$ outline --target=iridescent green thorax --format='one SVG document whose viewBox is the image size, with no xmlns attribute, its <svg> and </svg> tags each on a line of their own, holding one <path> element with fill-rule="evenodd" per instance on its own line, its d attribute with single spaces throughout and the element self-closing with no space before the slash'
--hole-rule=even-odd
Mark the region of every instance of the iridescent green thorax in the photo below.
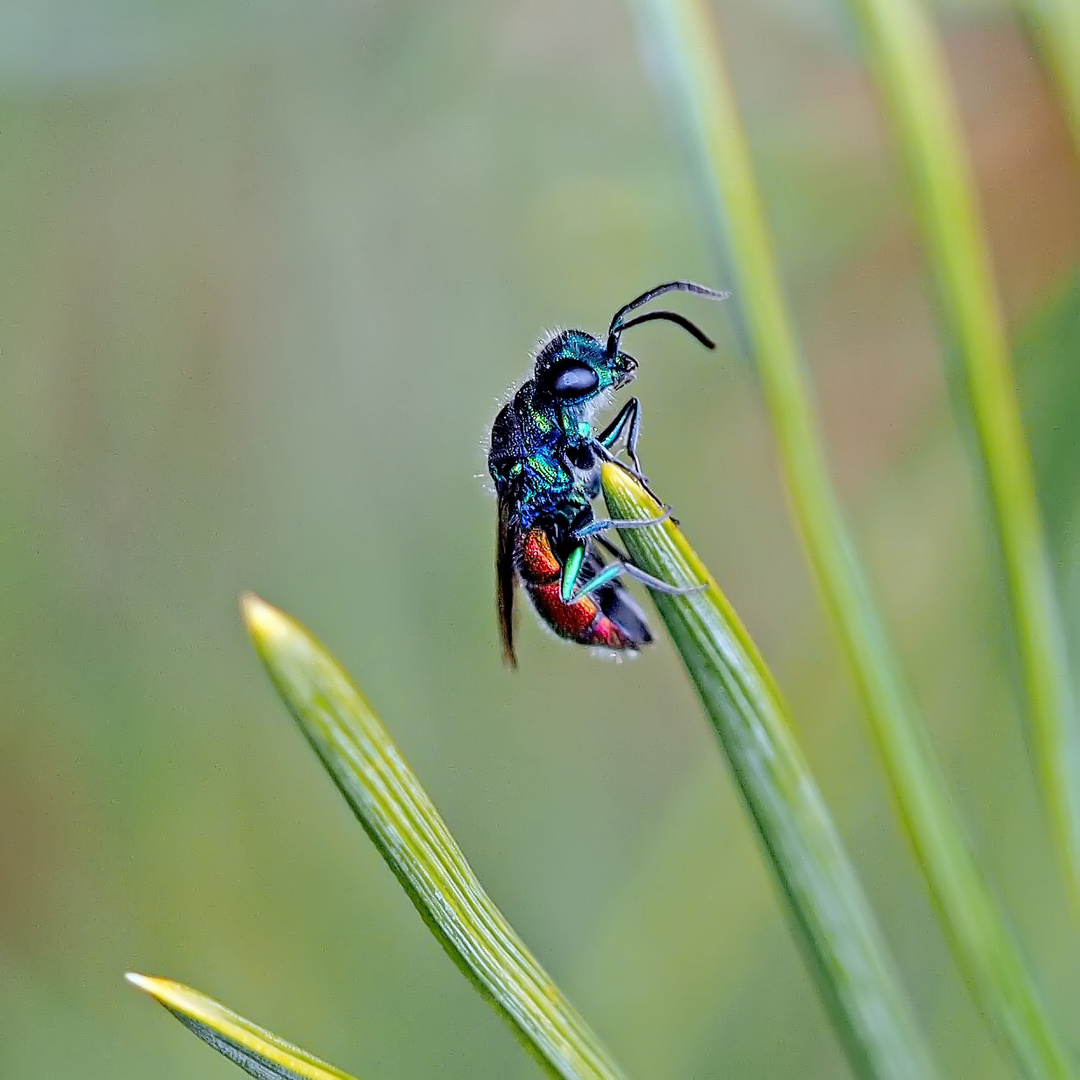
<svg viewBox="0 0 1080 1080">
<path fill-rule="evenodd" d="M 577 504 L 574 494 L 578 482 L 576 474 L 566 455 L 567 443 L 559 410 L 542 399 L 537 403 L 535 381 L 529 380 L 516 394 L 513 402 L 502 409 L 493 426 L 488 468 L 500 494 L 513 490 L 518 511 L 518 525 L 528 529 L 536 519 L 570 500 Z M 578 425 L 575 421 L 574 430 L 577 435 Z"/>
<path fill-rule="evenodd" d="M 582 488 L 581 467 L 594 437 L 589 419 L 602 398 L 631 379 L 637 363 L 623 353 L 608 354 L 602 342 L 581 330 L 559 332 L 543 345 L 536 359 L 534 377 L 521 386 L 511 403 L 501 410 L 492 428 L 489 470 L 500 495 L 513 491 L 520 527 L 527 528 L 539 517 L 553 514 L 570 520 L 590 499 Z M 575 454 L 583 455 L 576 463 L 573 459 Z"/>
</svg>

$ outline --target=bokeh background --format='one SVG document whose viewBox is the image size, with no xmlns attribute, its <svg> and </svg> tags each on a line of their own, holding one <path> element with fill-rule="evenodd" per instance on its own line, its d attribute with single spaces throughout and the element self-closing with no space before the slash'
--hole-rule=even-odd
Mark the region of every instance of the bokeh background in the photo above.
<svg viewBox="0 0 1080 1080">
<path fill-rule="evenodd" d="M 127 968 L 183 979 L 363 1078 L 539 1076 L 537 1068 L 440 950 L 301 740 L 256 662 L 238 622 L 237 594 L 252 588 L 309 624 L 347 664 L 398 739 L 494 897 L 634 1077 L 843 1076 L 846 1066 L 804 971 L 731 782 L 673 652 L 663 641 L 632 663 L 604 663 L 521 620 L 519 672 L 501 666 L 493 610 L 494 505 L 482 481 L 486 427 L 544 327 L 575 324 L 598 332 L 621 302 L 671 276 L 719 282 L 625 8 L 618 0 L 157 2 L 124 0 L 13 0 L 0 6 L 0 1069 L 2 1077 L 227 1077 L 239 1075 L 121 980 Z M 902 183 L 839 3 L 723 0 L 718 10 L 842 491 L 945 768 L 1035 968 L 1066 1029 L 1075 1032 L 1080 959 L 1030 781 L 985 505 L 950 394 Z M 747 620 L 791 699 L 801 734 L 949 1076 L 1003 1077 L 1004 1066 L 966 998 L 923 894 L 789 521 L 751 371 L 735 346 L 730 311 L 687 299 L 682 305 L 722 341 L 713 356 L 665 325 L 635 330 L 647 470 Z M 976 0 L 940 10 L 1011 325 L 1046 516 L 1074 638 L 1080 637 L 1080 169 L 1051 89 L 1010 7 Z"/>
</svg>

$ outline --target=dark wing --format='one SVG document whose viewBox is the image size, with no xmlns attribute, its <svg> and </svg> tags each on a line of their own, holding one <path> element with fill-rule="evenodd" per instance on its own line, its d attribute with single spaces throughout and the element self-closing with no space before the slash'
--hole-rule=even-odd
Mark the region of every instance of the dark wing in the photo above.
<svg viewBox="0 0 1080 1080">
<path fill-rule="evenodd" d="M 501 494 L 498 498 L 498 510 L 496 546 L 496 590 L 497 608 L 504 661 L 511 667 L 517 666 L 513 642 L 513 617 L 516 568 L 514 562 L 517 533 L 513 520 L 513 499 Z"/>
</svg>

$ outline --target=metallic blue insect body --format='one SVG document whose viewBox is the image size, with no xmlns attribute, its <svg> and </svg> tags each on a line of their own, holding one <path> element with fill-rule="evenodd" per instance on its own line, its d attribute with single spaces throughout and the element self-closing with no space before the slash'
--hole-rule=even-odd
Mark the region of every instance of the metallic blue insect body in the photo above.
<svg viewBox="0 0 1080 1080">
<path fill-rule="evenodd" d="M 514 585 L 519 574 L 539 614 L 557 634 L 585 644 L 632 650 L 652 640 L 642 612 L 616 578 L 625 573 L 660 591 L 684 592 L 646 574 L 601 535 L 613 523 L 595 518 L 591 507 L 600 487 L 600 461 L 614 459 L 614 447 L 623 439 L 635 475 L 643 480 L 636 454 L 640 423 L 638 399 L 630 399 L 606 428 L 595 434 L 591 419 L 606 397 L 633 379 L 637 366 L 635 359 L 619 350 L 622 333 L 635 326 L 654 320 L 673 321 L 710 349 L 715 344 L 687 318 L 671 311 L 651 311 L 627 320 L 627 314 L 666 292 L 683 291 L 721 300 L 727 295 L 684 280 L 656 286 L 616 312 L 604 341 L 580 330 L 561 331 L 544 343 L 536 356 L 533 377 L 521 386 L 493 423 L 488 464 L 498 494 L 497 587 L 499 622 L 506 661 L 515 664 L 512 624 Z M 596 548 L 601 548 L 614 560 L 607 564 Z"/>
</svg>

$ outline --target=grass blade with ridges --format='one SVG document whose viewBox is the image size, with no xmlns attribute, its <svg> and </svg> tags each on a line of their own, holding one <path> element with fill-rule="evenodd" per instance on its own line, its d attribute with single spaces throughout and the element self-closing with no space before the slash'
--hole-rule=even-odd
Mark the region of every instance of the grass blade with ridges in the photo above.
<svg viewBox="0 0 1080 1080">
<path fill-rule="evenodd" d="M 653 598 L 707 712 L 753 818 L 820 991 L 857 1074 L 881 1078 L 928 1077 L 935 1073 L 875 919 L 807 764 L 794 738 L 782 698 L 764 661 L 727 600 L 671 519 L 656 527 L 623 531 L 621 536 L 635 562 L 651 574 L 678 585 L 708 583 L 706 590 L 681 597 L 654 593 Z M 614 519 L 646 520 L 663 510 L 620 466 L 603 465 L 604 495 Z"/>
<path fill-rule="evenodd" d="M 342 667 L 302 625 L 250 593 L 243 599 L 243 612 L 251 638 L 276 687 L 301 730 L 431 930 L 461 970 L 508 1021 L 523 1043 L 553 1075 L 576 1080 L 615 1080 L 623 1075 L 592 1031 L 551 980 L 484 891 L 449 830 L 385 728 Z"/>
</svg>

